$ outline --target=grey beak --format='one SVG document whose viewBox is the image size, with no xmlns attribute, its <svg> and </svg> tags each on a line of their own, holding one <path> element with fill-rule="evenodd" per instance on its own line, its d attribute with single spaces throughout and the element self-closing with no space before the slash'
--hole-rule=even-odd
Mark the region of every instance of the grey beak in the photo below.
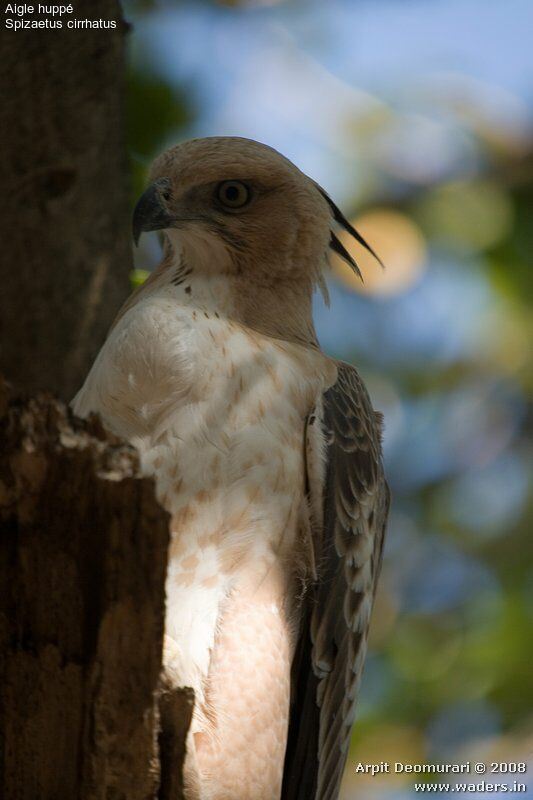
<svg viewBox="0 0 533 800">
<path fill-rule="evenodd" d="M 132 223 L 133 238 L 136 246 L 142 233 L 167 228 L 174 221 L 174 217 L 168 212 L 165 202 L 168 198 L 171 184 L 170 179 L 163 178 L 158 180 L 147 188 L 138 201 L 134 209 Z"/>
</svg>

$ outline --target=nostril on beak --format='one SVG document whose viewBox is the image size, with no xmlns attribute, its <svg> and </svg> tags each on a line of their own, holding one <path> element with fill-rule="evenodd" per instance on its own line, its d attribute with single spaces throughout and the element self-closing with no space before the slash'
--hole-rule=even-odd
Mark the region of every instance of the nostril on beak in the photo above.
<svg viewBox="0 0 533 800">
<path fill-rule="evenodd" d="M 157 181 L 148 187 L 140 198 L 134 209 L 132 224 L 134 241 L 137 245 L 142 232 L 166 229 L 173 222 L 173 218 L 165 205 L 170 201 L 172 194 L 169 179 L 164 178 Z"/>
</svg>

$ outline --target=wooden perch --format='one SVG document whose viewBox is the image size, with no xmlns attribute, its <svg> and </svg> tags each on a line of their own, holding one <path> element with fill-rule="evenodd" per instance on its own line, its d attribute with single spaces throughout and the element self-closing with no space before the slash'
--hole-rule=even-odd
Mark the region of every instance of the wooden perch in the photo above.
<svg viewBox="0 0 533 800">
<path fill-rule="evenodd" d="M 164 786 L 180 787 L 184 742 L 193 705 L 189 693 L 163 694 L 162 713 L 174 720 L 167 730 L 160 731 L 158 703 L 164 617 L 164 591 L 168 538 L 168 517 L 156 501 L 152 481 L 140 476 L 135 449 L 107 434 L 96 418 L 86 423 L 74 418 L 65 406 L 44 392 L 31 399 L 16 399 L 3 381 L 0 385 L 0 671 L 1 700 L 0 729 L 0 795 L 7 800 L 112 798 L 116 800 L 144 800 L 158 796 L 161 771 Z M 159 741 L 164 762 L 160 766 Z"/>
</svg>

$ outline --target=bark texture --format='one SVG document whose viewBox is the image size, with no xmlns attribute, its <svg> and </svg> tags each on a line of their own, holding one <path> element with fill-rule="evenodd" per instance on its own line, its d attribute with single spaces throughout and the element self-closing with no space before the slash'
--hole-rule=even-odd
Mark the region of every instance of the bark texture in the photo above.
<svg viewBox="0 0 533 800">
<path fill-rule="evenodd" d="M 18 386 L 27 390 L 48 389 L 69 401 L 81 384 L 118 309 L 129 290 L 128 274 L 131 268 L 126 153 L 124 137 L 124 49 L 126 30 L 118 0 L 77 0 L 73 14 L 63 16 L 62 30 L 3 30 L 2 57 L 0 64 L 0 126 L 1 134 L 0 181 L 1 288 L 0 297 L 0 370 Z M 116 30 L 67 29 L 67 19 L 115 20 Z M 23 19 L 44 19 L 46 15 L 32 14 Z"/>
<path fill-rule="evenodd" d="M 164 618 L 164 585 L 168 536 L 168 517 L 155 500 L 152 480 L 139 478 L 136 451 L 105 433 L 96 418 L 87 423 L 74 419 L 64 406 L 43 392 L 30 400 L 12 399 L 4 383 L 0 390 L 0 676 L 0 795 L 7 800 L 86 800 L 103 797 L 112 800 L 143 800 L 157 796 L 160 770 L 158 750 L 159 716 L 157 705 Z M 179 730 L 166 750 L 166 762 L 180 771 L 184 736 L 179 742 Z M 190 714 L 190 697 L 178 714 L 186 731 Z"/>
<path fill-rule="evenodd" d="M 160 782 L 158 800 L 182 800 L 185 787 L 184 782 L 184 766 L 186 750 L 186 740 L 191 722 L 194 705 L 194 691 L 190 688 L 176 688 L 172 686 L 166 686 L 163 678 L 159 699 L 160 721 L 159 747 L 160 763 Z"/>
</svg>

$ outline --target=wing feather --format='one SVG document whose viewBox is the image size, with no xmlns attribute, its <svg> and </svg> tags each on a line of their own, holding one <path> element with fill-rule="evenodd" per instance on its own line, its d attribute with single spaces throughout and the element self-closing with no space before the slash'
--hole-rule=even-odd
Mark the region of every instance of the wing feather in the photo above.
<svg viewBox="0 0 533 800">
<path fill-rule="evenodd" d="M 310 509 L 314 509 L 314 534 L 318 578 L 307 593 L 293 669 L 293 696 L 281 800 L 337 800 L 346 758 L 364 660 L 371 609 L 381 562 L 383 540 L 389 503 L 389 494 L 382 467 L 380 437 L 380 416 L 373 411 L 365 388 L 356 370 L 351 365 L 339 363 L 337 382 L 325 392 L 310 417 L 315 425 L 307 428 L 306 459 Z M 320 518 L 316 519 L 318 505 L 321 509 Z"/>
</svg>

